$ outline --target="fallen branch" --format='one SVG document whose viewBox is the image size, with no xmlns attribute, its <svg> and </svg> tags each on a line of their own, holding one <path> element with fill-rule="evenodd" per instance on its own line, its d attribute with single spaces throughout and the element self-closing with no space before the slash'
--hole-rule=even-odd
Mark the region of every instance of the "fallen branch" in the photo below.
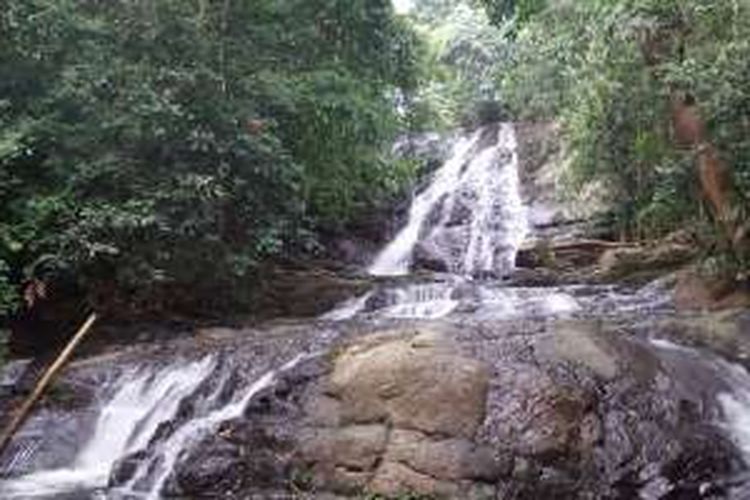
<svg viewBox="0 0 750 500">
<path fill-rule="evenodd" d="M 37 384 L 33 392 L 29 395 L 0 436 L 0 454 L 2 453 L 29 414 L 34 405 L 45 391 L 47 387 L 71 356 L 76 348 L 84 338 L 93 325 L 97 318 L 96 314 L 92 313 L 69 342 L 53 363 L 47 369 Z"/>
</svg>

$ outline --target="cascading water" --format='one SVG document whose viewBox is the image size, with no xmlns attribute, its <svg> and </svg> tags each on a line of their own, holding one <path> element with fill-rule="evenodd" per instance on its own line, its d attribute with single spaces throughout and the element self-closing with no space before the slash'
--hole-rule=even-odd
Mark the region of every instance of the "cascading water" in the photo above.
<svg viewBox="0 0 750 500">
<path fill-rule="evenodd" d="M 526 237 L 527 227 L 525 210 L 520 195 L 515 130 L 511 124 L 502 124 L 483 128 L 457 141 L 449 158 L 435 174 L 428 187 L 413 199 L 407 224 L 377 257 L 369 270 L 371 274 L 381 276 L 405 275 L 410 271 L 418 245 L 421 252 L 429 254 L 431 260 L 439 261 L 446 270 L 456 274 L 473 275 L 486 273 L 500 275 L 509 273 L 513 268 L 517 249 Z"/>
<path fill-rule="evenodd" d="M 132 497 L 158 499 L 178 459 L 194 443 L 221 423 L 240 415 L 255 395 L 275 382 L 277 374 L 293 367 L 306 357 L 301 354 L 279 369 L 266 372 L 246 388 L 236 392 L 229 402 L 222 402 L 220 396 L 230 382 L 227 371 L 207 396 L 200 396 L 200 388 L 217 373 L 218 363 L 213 357 L 187 363 L 175 363 L 160 370 L 146 367 L 130 370 L 106 386 L 118 388 L 101 405 L 94 430 L 87 442 L 77 454 L 70 467 L 52 470 L 45 470 L 0 482 L 1 497 L 16 500 L 42 498 L 59 498 L 67 494 L 74 498 L 91 498 L 94 492 L 105 489 L 112 470 L 117 460 L 146 449 L 155 442 L 156 448 L 150 459 L 141 462 L 130 482 L 117 492 L 126 498 Z M 154 441 L 162 426 L 174 422 L 183 403 L 187 398 L 191 400 L 193 414 L 164 438 Z"/>
<path fill-rule="evenodd" d="M 450 159 L 437 171 L 433 180 L 424 192 L 418 195 L 414 200 L 410 210 L 408 223 L 398 234 L 394 240 L 379 254 L 370 268 L 370 273 L 374 275 L 406 275 L 409 271 L 413 249 L 419 240 L 422 227 L 434 206 L 453 190 L 460 176 L 461 170 L 478 142 L 481 134 L 477 131 L 473 136 L 460 138 L 454 146 Z"/>
<path fill-rule="evenodd" d="M 262 390 L 272 385 L 276 379 L 277 373 L 291 369 L 303 359 L 304 355 L 299 355 L 279 369 L 268 372 L 262 376 L 241 394 L 234 398 L 227 404 L 209 410 L 206 414 L 195 416 L 177 429 L 165 440 L 158 443 L 158 447 L 151 459 L 141 463 L 133 478 L 124 489 L 134 491 L 141 489 L 142 485 L 146 485 L 148 492 L 146 498 L 152 500 L 160 498 L 163 487 L 172 472 L 177 461 L 183 452 L 215 428 L 221 423 L 241 416 L 251 399 Z"/>
<path fill-rule="evenodd" d="M 655 339 L 650 342 L 663 352 L 671 356 L 671 362 L 681 362 L 686 365 L 688 370 L 695 374 L 699 373 L 698 368 L 710 374 L 710 378 L 716 382 L 710 393 L 715 397 L 722 414 L 722 420 L 718 424 L 726 429 L 737 447 L 740 451 L 746 464 L 750 467 L 750 375 L 746 369 L 737 364 L 729 362 L 716 356 L 679 345 L 665 339 Z M 700 384 L 704 382 L 696 376 L 694 382 Z"/>
<path fill-rule="evenodd" d="M 340 320 L 358 317 L 430 319 L 452 316 L 458 319 L 511 321 L 529 318 L 594 317 L 599 318 L 620 314 L 643 316 L 672 313 L 671 296 L 664 284 L 657 281 L 637 291 L 623 291 L 607 286 L 581 286 L 526 288 L 504 286 L 496 282 L 472 280 L 477 276 L 497 277 L 507 275 L 514 267 L 517 250 L 529 233 L 526 211 L 521 200 L 515 134 L 512 125 L 502 125 L 494 129 L 490 127 L 464 137 L 455 144 L 451 156 L 435 174 L 428 187 L 414 198 L 407 224 L 376 258 L 368 272 L 378 276 L 395 276 L 408 274 L 412 267 L 426 267 L 448 272 L 432 282 L 394 283 L 350 302 L 326 319 Z M 702 375 L 685 389 L 702 397 L 706 405 L 716 408 L 716 420 L 712 423 L 726 432 L 750 466 L 750 376 L 744 368 L 703 352 L 655 340 L 651 345 L 668 370 L 675 370 L 676 380 L 690 380 L 697 370 Z M 743 490 L 732 494 L 746 499 L 750 492 Z M 645 487 L 640 493 L 640 498 L 652 498 Z M 488 140 L 496 129 L 497 140 Z M 740 489 L 748 482 L 742 479 Z"/>
<path fill-rule="evenodd" d="M 36 473 L 0 484 L 2 490 L 7 498 L 25 498 L 51 495 L 68 491 L 97 489 L 106 486 L 112 466 L 118 458 L 139 450 L 146 446 L 160 424 L 173 419 L 183 398 L 192 395 L 196 389 L 212 372 L 216 361 L 208 357 L 202 360 L 183 365 L 177 364 L 158 371 L 139 369 L 129 371 L 114 381 L 112 386 L 119 388 L 102 407 L 93 433 L 69 468 Z"/>
<path fill-rule="evenodd" d="M 0 498 L 19 499 L 135 498 L 153 500 L 184 486 L 181 473 L 193 458 L 201 462 L 204 456 L 197 452 L 227 422 L 247 418 L 250 403 L 307 356 L 299 352 L 317 352 L 345 330 L 340 321 L 350 321 L 370 327 L 433 320 L 426 324 L 460 326 L 461 335 L 479 335 L 482 347 L 492 348 L 494 325 L 507 324 L 508 349 L 516 343 L 529 346 L 529 357 L 546 344 L 524 336 L 530 324 L 533 335 L 550 336 L 547 326 L 557 320 L 640 320 L 675 314 L 666 284 L 657 282 L 637 290 L 611 285 L 511 286 L 499 279 L 513 271 L 516 253 L 529 231 L 520 190 L 515 131 L 511 124 L 485 127 L 456 141 L 449 159 L 435 173 L 429 185 L 414 198 L 407 224 L 378 256 L 369 271 L 372 275 L 393 276 L 408 274 L 413 267 L 439 268 L 445 273 L 387 280 L 363 295 L 347 301 L 305 328 L 304 337 L 317 339 L 305 347 L 281 340 L 282 348 L 256 366 L 234 352 L 203 357 L 195 361 L 172 361 L 166 367 L 145 366 L 124 370 L 101 387 L 96 417 L 84 444 L 76 449 L 70 467 L 34 465 L 28 473 L 0 482 Z M 662 341 L 641 341 L 683 392 L 697 397 L 716 413 L 705 420 L 726 432 L 750 467 L 750 378 L 745 369 L 706 353 Z M 596 362 L 602 361 L 596 342 L 592 341 L 580 348 Z M 10 462 L 23 461 L 45 443 L 34 442 Z M 271 339 L 265 337 L 249 350 L 265 351 Z M 639 498 L 661 498 L 647 492 L 648 485 L 639 485 Z M 290 358 L 291 362 L 275 370 L 260 371 Z M 116 487 L 107 487 L 113 469 L 117 472 Z M 119 477 L 121 458 L 128 471 Z M 256 367 L 247 374 L 240 369 L 249 364 Z M 741 491 L 734 498 L 750 498 Z M 573 349 L 562 341 L 560 349 Z"/>
</svg>

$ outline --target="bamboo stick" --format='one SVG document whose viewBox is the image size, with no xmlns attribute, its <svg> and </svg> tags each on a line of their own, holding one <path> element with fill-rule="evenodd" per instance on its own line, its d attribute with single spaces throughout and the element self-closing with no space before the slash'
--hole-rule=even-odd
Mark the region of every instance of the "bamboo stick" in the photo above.
<svg viewBox="0 0 750 500">
<path fill-rule="evenodd" d="M 55 376 L 65 364 L 76 348 L 84 338 L 91 328 L 94 323 L 97 319 L 96 313 L 92 313 L 70 341 L 56 359 L 47 369 L 37 384 L 33 392 L 29 395 L 0 436 L 0 454 L 2 453 L 24 421 L 33 407 Z"/>
</svg>

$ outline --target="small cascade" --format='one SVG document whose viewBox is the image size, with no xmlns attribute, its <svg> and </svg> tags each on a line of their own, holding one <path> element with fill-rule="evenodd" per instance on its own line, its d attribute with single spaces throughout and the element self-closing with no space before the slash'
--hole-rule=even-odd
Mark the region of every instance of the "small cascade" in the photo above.
<svg viewBox="0 0 750 500">
<path fill-rule="evenodd" d="M 571 315 L 582 310 L 580 302 L 572 295 L 570 290 L 550 288 L 546 289 L 522 288 L 479 288 L 479 305 L 474 314 L 478 317 L 486 319 L 516 319 L 534 317 L 562 317 Z"/>
<path fill-rule="evenodd" d="M 443 317 L 454 311 L 460 303 L 456 296 L 456 285 L 449 283 L 427 283 L 423 284 L 415 284 L 387 291 L 385 299 L 387 305 L 380 311 L 384 317 L 395 318 L 435 319 Z"/>
<path fill-rule="evenodd" d="M 339 305 L 332 310 L 322 315 L 319 319 L 326 321 L 342 321 L 350 319 L 354 317 L 365 309 L 366 305 L 372 295 L 371 291 L 361 296 L 350 299 Z"/>
<path fill-rule="evenodd" d="M 463 265 L 463 273 L 470 275 L 478 273 L 495 273 L 506 274 L 514 268 L 517 250 L 522 244 L 528 233 L 526 213 L 520 194 L 516 136 L 512 126 L 507 124 L 500 127 L 496 146 L 482 153 L 467 171 L 466 185 L 473 187 L 477 196 L 476 208 L 472 217 L 468 244 Z"/>
<path fill-rule="evenodd" d="M 684 364 L 686 373 L 690 373 L 693 383 L 699 387 L 706 384 L 706 380 L 718 381 L 709 386 L 708 390 L 715 398 L 721 413 L 720 421 L 716 424 L 725 429 L 742 455 L 745 463 L 750 467 L 750 373 L 742 366 L 727 361 L 709 353 L 678 345 L 670 341 L 662 339 L 652 339 L 651 344 Z"/>
<path fill-rule="evenodd" d="M 248 386 L 235 391 L 228 402 L 222 401 L 222 394 L 231 389 L 231 370 L 218 369 L 219 364 L 213 355 L 190 363 L 176 363 L 159 370 L 145 368 L 129 370 L 107 386 L 117 388 L 101 406 L 94 430 L 87 442 L 79 451 L 68 468 L 41 471 L 0 482 L 3 499 L 16 500 L 39 498 L 98 498 L 94 492 L 105 490 L 116 462 L 137 452 L 148 451 L 147 458 L 140 461 L 130 482 L 115 492 L 125 498 L 141 498 L 158 499 L 177 462 L 190 447 L 223 422 L 240 416 L 255 395 L 275 383 L 278 374 L 292 368 L 307 356 L 301 354 L 279 369 L 266 372 Z M 186 419 L 178 417 L 186 400 L 190 400 L 190 416 Z M 175 427 L 164 436 L 165 423 Z M 212 388 L 207 395 L 202 388 Z"/>
<path fill-rule="evenodd" d="M 526 212 L 521 201 L 518 174 L 518 161 L 515 131 L 511 124 L 500 124 L 483 128 L 457 141 L 449 158 L 435 174 L 427 188 L 416 196 L 411 206 L 408 223 L 377 257 L 369 270 L 372 275 L 406 275 L 414 263 L 415 254 L 442 267 L 448 272 L 472 276 L 484 274 L 505 275 L 513 269 L 516 253 L 527 234 Z"/>
<path fill-rule="evenodd" d="M 115 379 L 112 386 L 118 389 L 101 408 L 93 434 L 80 451 L 69 468 L 39 472 L 1 483 L 0 487 L 6 498 L 17 499 L 51 496 L 64 492 L 92 490 L 105 487 L 112 467 L 117 459 L 144 448 L 155 433 L 160 424 L 172 420 L 177 413 L 181 401 L 195 392 L 198 387 L 215 369 L 215 360 L 209 356 L 201 360 L 185 364 L 176 364 L 157 371 L 146 369 L 134 369 Z"/>
<path fill-rule="evenodd" d="M 408 223 L 384 249 L 377 257 L 369 270 L 371 274 L 379 276 L 387 276 L 406 275 L 409 271 L 413 250 L 418 241 L 426 221 L 436 205 L 447 195 L 453 191 L 460 178 L 462 169 L 469 160 L 475 149 L 481 137 L 481 131 L 477 131 L 472 136 L 460 138 L 454 146 L 450 158 L 435 174 L 434 178 L 428 187 L 414 199 L 410 210 Z"/>
<path fill-rule="evenodd" d="M 169 437 L 157 444 L 156 452 L 148 460 L 141 462 L 133 478 L 123 489 L 135 492 L 139 491 L 146 485 L 147 491 L 146 499 L 155 500 L 159 499 L 164 486 L 184 452 L 223 422 L 240 417 L 254 396 L 264 389 L 272 385 L 276 380 L 277 374 L 291 369 L 306 357 L 300 354 L 279 369 L 267 372 L 253 383 L 243 392 L 234 398 L 227 404 L 208 410 L 205 414 L 195 416 L 176 429 Z"/>
<path fill-rule="evenodd" d="M 725 371 L 733 384 L 733 391 L 719 394 L 718 399 L 723 409 L 727 424 L 726 424 L 734 439 L 735 443 L 742 453 L 746 464 L 750 467 L 750 375 L 743 367 L 736 365 L 727 365 Z"/>
</svg>

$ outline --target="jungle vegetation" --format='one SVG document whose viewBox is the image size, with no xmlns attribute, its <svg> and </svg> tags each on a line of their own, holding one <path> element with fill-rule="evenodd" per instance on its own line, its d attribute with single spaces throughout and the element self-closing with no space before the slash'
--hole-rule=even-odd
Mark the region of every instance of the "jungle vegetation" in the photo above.
<svg viewBox="0 0 750 500">
<path fill-rule="evenodd" d="M 191 293 L 206 300 L 205 308 L 240 303 L 261 263 L 288 254 L 314 252 L 320 228 L 343 224 L 373 203 L 409 182 L 412 166 L 388 158 L 389 146 L 406 122 L 393 105 L 396 96 L 418 85 L 419 40 L 405 19 L 395 16 L 390 0 L 147 0 L 125 1 L 67 0 L 3 0 L 0 18 L 0 315 L 18 305 L 20 285 L 45 273 L 72 276 L 92 294 L 111 300 L 115 295 L 129 301 L 150 300 L 154 294 L 177 296 Z"/>
<path fill-rule="evenodd" d="M 612 217 L 622 238 L 646 241 L 687 226 L 696 232 L 709 265 L 745 280 L 748 267 L 748 200 L 750 186 L 750 4 L 746 0 L 415 0 L 412 12 L 398 16 L 389 0 L 2 0 L 0 20 L 0 315 L 7 314 L 20 303 L 22 284 L 44 272 L 69 273 L 94 296 L 147 300 L 155 294 L 193 294 L 213 303 L 241 304 L 261 264 L 286 255 L 315 254 L 323 230 L 344 225 L 411 182 L 415 166 L 388 156 L 394 137 L 408 131 L 452 128 L 497 120 L 559 120 L 572 158 L 571 185 L 595 181 L 605 183 L 615 203 Z"/>
<path fill-rule="evenodd" d="M 447 73 L 450 84 L 440 88 L 477 88 L 475 79 L 480 76 L 485 98 L 497 103 L 505 119 L 560 122 L 571 159 L 569 189 L 573 192 L 586 182 L 603 183 L 614 202 L 610 217 L 622 239 L 646 242 L 686 227 L 693 233 L 711 271 L 746 282 L 750 260 L 750 92 L 750 59 L 750 3 L 746 0 L 479 0 L 473 1 L 417 0 L 415 18 L 417 24 L 430 20 L 439 26 L 432 33 L 451 33 L 450 39 L 427 39 L 443 72 L 431 72 L 439 83 Z M 460 93 L 458 108 L 467 111 L 477 99 L 476 94 Z M 460 11 L 470 11 L 476 16 L 486 15 L 490 23 L 464 22 Z M 426 107 L 441 108 L 441 99 L 432 98 Z"/>
</svg>

